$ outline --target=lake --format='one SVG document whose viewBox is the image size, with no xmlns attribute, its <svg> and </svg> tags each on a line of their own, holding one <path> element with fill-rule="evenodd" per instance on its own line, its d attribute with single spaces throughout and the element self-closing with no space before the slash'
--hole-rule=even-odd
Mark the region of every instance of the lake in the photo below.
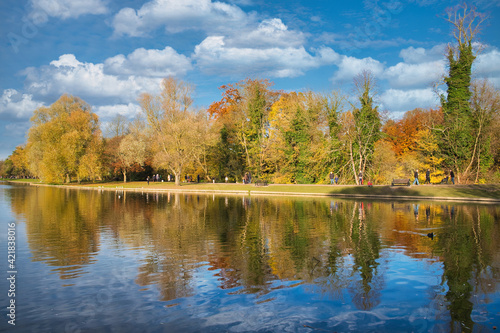
<svg viewBox="0 0 500 333">
<path fill-rule="evenodd" d="M 464 204 L 451 202 L 345 200 L 334 198 L 308 198 L 210 195 L 84 190 L 4 184 L 0 186 L 0 206 L 2 257 L 0 291 L 2 303 L 2 320 L 0 330 L 23 332 L 398 332 L 492 332 L 500 328 L 500 207 L 493 205 Z M 15 233 L 15 249 L 8 247 L 8 235 Z M 13 299 L 15 305 L 13 322 L 9 305 Z M 15 250 L 15 260 L 8 256 L 8 249 Z"/>
</svg>

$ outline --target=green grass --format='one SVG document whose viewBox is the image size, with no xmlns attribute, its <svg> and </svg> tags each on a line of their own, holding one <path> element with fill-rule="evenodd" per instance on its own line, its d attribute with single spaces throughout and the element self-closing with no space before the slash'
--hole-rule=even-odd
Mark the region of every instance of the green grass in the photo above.
<svg viewBox="0 0 500 333">
<path fill-rule="evenodd" d="M 365 196 L 399 198 L 411 197 L 434 198 L 479 199 L 483 199 L 500 200 L 500 184 L 468 185 L 437 185 L 401 186 L 394 187 L 390 186 L 372 186 L 374 187 L 350 185 L 349 186 L 337 185 L 286 185 L 272 184 L 268 186 L 256 186 L 252 184 L 247 185 L 243 184 L 207 183 L 184 183 L 176 187 L 174 183 L 156 183 L 152 182 L 148 185 L 145 181 L 135 182 L 119 182 L 84 183 L 80 184 L 73 183 L 67 186 L 76 187 L 81 186 L 95 188 L 99 187 L 112 189 L 121 188 L 153 191 L 160 190 L 218 192 L 229 192 L 247 194 L 266 194 L 273 195 L 277 194 L 284 195 L 304 195 L 308 196 L 319 195 L 358 196 Z M 14 180 L 17 182 L 32 182 L 37 184 L 37 181 L 29 180 Z"/>
</svg>

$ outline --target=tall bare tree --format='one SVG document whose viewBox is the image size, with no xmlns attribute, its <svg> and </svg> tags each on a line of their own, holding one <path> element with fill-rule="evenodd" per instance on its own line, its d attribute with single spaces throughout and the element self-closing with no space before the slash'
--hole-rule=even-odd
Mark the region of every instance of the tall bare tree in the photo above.
<svg viewBox="0 0 500 333">
<path fill-rule="evenodd" d="M 193 87 L 185 82 L 170 77 L 162 80 L 162 90 L 160 95 L 155 96 L 148 94 L 143 94 L 140 98 L 140 104 L 145 115 L 153 136 L 153 146 L 157 149 L 154 158 L 154 163 L 157 167 L 169 169 L 175 175 L 175 184 L 180 185 L 181 176 L 186 166 L 199 158 L 199 156 L 207 150 L 200 148 L 211 140 L 206 140 L 207 128 L 199 122 L 209 121 L 206 117 L 199 117 L 192 107 L 193 100 L 191 96 L 193 91 Z"/>
</svg>

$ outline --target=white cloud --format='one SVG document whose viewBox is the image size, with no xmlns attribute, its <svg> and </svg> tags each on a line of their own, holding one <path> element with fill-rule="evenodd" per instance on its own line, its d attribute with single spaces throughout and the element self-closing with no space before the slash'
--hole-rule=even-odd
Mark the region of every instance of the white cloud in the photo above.
<svg viewBox="0 0 500 333">
<path fill-rule="evenodd" d="M 111 119 L 118 115 L 122 115 L 130 119 L 132 119 L 141 113 L 141 109 L 139 105 L 132 103 L 127 103 L 129 104 L 124 104 L 106 105 L 94 107 L 94 112 L 98 115 L 100 119 Z"/>
<path fill-rule="evenodd" d="M 249 19 L 249 16 L 237 6 L 220 2 L 213 2 L 210 0 L 154 0 L 144 4 L 140 9 L 125 8 L 121 10 L 115 16 L 112 23 L 115 36 L 127 35 L 132 36 L 142 36 L 146 35 L 151 31 L 163 26 L 168 32 L 173 33 L 189 30 L 200 30 L 213 32 L 227 30 L 238 27 L 244 26 Z"/>
<path fill-rule="evenodd" d="M 387 68 L 382 76 L 388 79 L 392 88 L 413 87 L 422 87 L 431 85 L 431 84 L 439 81 L 444 74 L 446 74 L 445 61 L 444 59 L 436 61 L 416 64 L 398 63 L 397 65 Z"/>
<path fill-rule="evenodd" d="M 34 110 L 43 105 L 43 103 L 39 102 L 33 100 L 33 96 L 28 94 L 23 94 L 14 89 L 7 89 L 3 91 L 3 94 L 0 99 L 0 114 L 11 118 L 22 119 L 27 119 L 32 115 Z"/>
<path fill-rule="evenodd" d="M 203 42 L 195 47 L 195 51 L 193 57 L 201 70 L 207 74 L 212 74 L 232 76 L 243 75 L 263 75 L 273 77 L 295 77 L 304 74 L 304 71 L 321 66 L 332 61 L 335 57 L 335 53 L 333 50 L 324 48 L 317 51 L 317 55 L 313 56 L 302 47 L 288 47 L 280 48 L 276 47 L 268 48 L 257 48 L 233 47 L 226 45 L 224 36 L 212 36 L 206 38 Z"/>
<path fill-rule="evenodd" d="M 439 98 L 431 88 L 425 89 L 404 90 L 392 89 L 388 89 L 379 97 L 383 108 L 391 111 L 392 112 L 403 112 L 415 109 L 416 108 L 427 108 L 439 105 Z"/>
<path fill-rule="evenodd" d="M 400 51 L 400 57 L 403 58 L 404 62 L 410 64 L 418 64 L 439 61 L 445 58 L 447 44 L 439 44 L 430 49 L 426 49 L 419 47 L 420 48 L 409 47 Z"/>
<path fill-rule="evenodd" d="M 299 47 L 303 45 L 305 41 L 304 33 L 288 30 L 288 28 L 279 18 L 273 18 L 275 19 L 263 20 L 256 29 L 252 29 L 249 31 L 240 31 L 226 39 L 226 44 L 233 47 L 269 48 L 274 47 L 284 48 L 291 47 Z"/>
<path fill-rule="evenodd" d="M 51 65 L 58 68 L 63 67 L 71 67 L 75 68 L 83 64 L 77 60 L 74 54 L 65 54 L 60 56 L 58 60 L 55 60 L 49 63 Z"/>
<path fill-rule="evenodd" d="M 106 14 L 108 10 L 105 4 L 102 0 L 31 0 L 32 11 L 29 15 L 39 23 L 43 23 L 46 22 L 49 16 L 63 19 L 76 18 L 82 15 L 89 14 L 99 15 L 102 14 Z"/>
<path fill-rule="evenodd" d="M 361 59 L 356 58 L 349 56 L 344 56 L 336 63 L 339 68 L 332 78 L 333 81 L 352 81 L 354 77 L 360 73 L 365 70 L 371 71 L 374 76 L 378 77 L 382 74 L 384 69 L 384 65 L 380 62 L 370 57 Z"/>
<path fill-rule="evenodd" d="M 500 76 L 500 53 L 498 49 L 491 49 L 486 52 L 480 53 L 477 57 L 474 66 L 475 73 L 482 76 L 487 76 L 493 75 Z"/>
<path fill-rule="evenodd" d="M 155 77 L 180 76 L 185 75 L 188 70 L 192 69 L 191 61 L 186 56 L 178 54 L 175 50 L 170 47 L 166 47 L 162 50 L 151 49 L 149 50 L 142 48 L 137 49 L 126 57 L 121 54 L 107 59 L 104 63 L 104 72 L 107 74 L 112 74 L 121 76 L 126 75 L 133 75 Z"/>
<path fill-rule="evenodd" d="M 132 75 L 127 77 L 122 78 L 104 73 L 103 64 L 84 63 L 77 60 L 75 56 L 71 54 L 67 54 L 59 57 L 59 59 L 51 62 L 49 66 L 43 66 L 39 68 L 30 67 L 23 72 L 26 76 L 26 82 L 27 90 L 35 96 L 56 99 L 61 95 L 65 93 L 76 95 L 84 99 L 88 98 L 105 100 L 110 99 L 118 103 L 126 103 L 135 101 L 138 95 L 143 92 L 153 92 L 157 91 L 161 80 L 157 78 L 141 77 Z"/>
</svg>

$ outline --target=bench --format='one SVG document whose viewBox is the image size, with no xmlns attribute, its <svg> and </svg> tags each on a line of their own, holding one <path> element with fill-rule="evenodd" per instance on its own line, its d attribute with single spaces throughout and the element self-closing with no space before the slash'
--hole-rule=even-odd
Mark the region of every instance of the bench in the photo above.
<svg viewBox="0 0 500 333">
<path fill-rule="evenodd" d="M 410 179 L 393 179 L 391 185 L 394 186 L 399 185 L 406 186 L 410 186 Z"/>
<path fill-rule="evenodd" d="M 448 184 L 448 178 L 449 180 L 448 176 L 446 177 L 445 177 L 441 180 L 440 184 Z"/>
<path fill-rule="evenodd" d="M 257 180 L 254 182 L 255 186 L 268 186 L 268 185 L 267 181 L 261 180 Z"/>
</svg>

